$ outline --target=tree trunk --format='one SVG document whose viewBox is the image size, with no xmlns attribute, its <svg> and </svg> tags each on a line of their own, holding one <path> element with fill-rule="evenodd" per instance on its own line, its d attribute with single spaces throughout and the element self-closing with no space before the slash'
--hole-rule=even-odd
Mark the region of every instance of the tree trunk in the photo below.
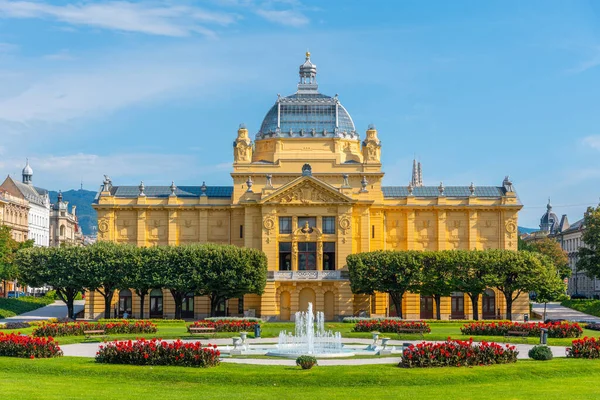
<svg viewBox="0 0 600 400">
<path fill-rule="evenodd" d="M 215 294 L 211 294 L 210 314 L 211 317 L 215 317 L 216 315 L 217 308 L 222 298 L 221 296 Z"/>
<path fill-rule="evenodd" d="M 141 292 L 143 293 L 139 294 L 140 300 L 140 319 L 144 319 L 144 304 L 145 300 L 146 292 Z"/>
<path fill-rule="evenodd" d="M 512 293 L 506 294 L 505 292 L 504 295 L 506 303 L 506 319 L 510 321 L 512 321 L 512 304 L 513 302 Z"/>
<path fill-rule="evenodd" d="M 398 317 L 402 319 L 403 317 L 402 300 L 403 296 L 403 292 L 390 292 L 390 299 L 391 297 L 393 303 L 396 310 L 397 316 Z"/>
<path fill-rule="evenodd" d="M 68 289 L 66 290 L 56 289 L 56 292 L 62 301 L 66 304 L 67 308 L 67 318 L 74 320 L 75 319 L 74 310 L 74 300 L 77 294 L 77 291 Z"/>
<path fill-rule="evenodd" d="M 436 303 L 436 318 L 437 320 L 441 320 L 441 295 L 433 295 L 434 299 Z"/>
<path fill-rule="evenodd" d="M 183 298 L 185 297 L 186 292 L 181 292 L 174 290 L 170 290 L 171 293 L 175 303 L 175 319 L 181 319 L 182 309 Z"/>
<path fill-rule="evenodd" d="M 467 293 L 471 299 L 473 312 L 472 315 L 472 319 L 476 321 L 478 321 L 479 320 L 478 307 L 479 294 L 469 293 Z"/>
</svg>

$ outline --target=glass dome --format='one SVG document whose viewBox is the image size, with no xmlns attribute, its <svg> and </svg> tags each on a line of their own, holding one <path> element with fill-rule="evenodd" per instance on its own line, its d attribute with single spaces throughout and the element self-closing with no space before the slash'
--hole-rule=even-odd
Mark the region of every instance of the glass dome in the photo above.
<svg viewBox="0 0 600 400">
<path fill-rule="evenodd" d="M 305 63 L 300 66 L 300 82 L 296 93 L 286 97 L 278 97 L 276 102 L 266 115 L 256 136 L 257 140 L 270 137 L 345 137 L 359 139 L 352 119 L 347 111 L 339 101 L 337 95 L 332 97 L 319 93 L 316 81 L 316 66 L 310 60 L 310 53 L 307 53 Z"/>
</svg>

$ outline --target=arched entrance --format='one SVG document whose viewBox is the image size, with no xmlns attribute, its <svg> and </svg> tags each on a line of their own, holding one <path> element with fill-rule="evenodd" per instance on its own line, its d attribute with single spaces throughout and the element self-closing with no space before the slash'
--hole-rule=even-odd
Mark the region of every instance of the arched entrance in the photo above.
<svg viewBox="0 0 600 400">
<path fill-rule="evenodd" d="M 335 297 L 333 292 L 332 291 L 328 291 L 324 293 L 324 316 L 326 321 L 330 321 L 334 320 L 335 314 Z"/>
<path fill-rule="evenodd" d="M 313 289 L 309 288 L 303 288 L 299 293 L 299 311 L 306 311 L 308 308 L 308 304 L 311 303 L 313 304 L 313 310 L 315 309 L 316 305 L 316 295 Z"/>
<path fill-rule="evenodd" d="M 150 318 L 163 318 L 163 295 L 162 290 L 158 289 L 153 289 L 150 293 Z"/>
<path fill-rule="evenodd" d="M 124 289 L 119 292 L 119 305 L 118 314 L 119 318 L 123 318 L 127 312 L 127 317 L 131 317 L 132 313 L 132 293 L 130 289 Z"/>
<path fill-rule="evenodd" d="M 483 293 L 482 300 L 482 319 L 495 319 L 496 315 L 496 308 L 495 295 L 494 291 L 490 289 L 485 289 L 487 290 Z"/>
<path fill-rule="evenodd" d="M 420 318 L 423 319 L 433 319 L 434 309 L 434 300 L 432 296 L 425 296 L 421 295 L 420 300 Z"/>
<path fill-rule="evenodd" d="M 291 317 L 291 297 L 289 292 L 287 291 L 283 291 L 280 295 L 280 314 L 279 319 L 283 321 L 289 321 Z"/>
</svg>

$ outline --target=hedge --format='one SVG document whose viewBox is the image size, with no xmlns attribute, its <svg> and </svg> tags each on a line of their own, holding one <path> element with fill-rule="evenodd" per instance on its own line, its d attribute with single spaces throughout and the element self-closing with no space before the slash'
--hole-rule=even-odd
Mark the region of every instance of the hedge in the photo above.
<svg viewBox="0 0 600 400">
<path fill-rule="evenodd" d="M 553 338 L 568 338 L 579 337 L 583 332 L 582 328 L 577 323 L 563 322 L 538 323 L 500 322 L 479 322 L 467 324 L 460 328 L 463 335 L 503 336 L 510 331 L 529 332 L 527 336 L 540 336 L 542 327 L 548 329 L 548 337 Z"/>
</svg>

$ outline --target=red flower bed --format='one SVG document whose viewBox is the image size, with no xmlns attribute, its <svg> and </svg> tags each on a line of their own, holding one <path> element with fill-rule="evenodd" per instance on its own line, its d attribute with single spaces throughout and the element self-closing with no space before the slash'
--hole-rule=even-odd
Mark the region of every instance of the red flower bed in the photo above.
<svg viewBox="0 0 600 400">
<path fill-rule="evenodd" d="M 353 330 L 356 332 L 370 332 L 374 331 L 390 333 L 406 333 L 405 329 L 420 329 L 422 332 L 427 333 L 431 332 L 430 326 L 427 323 L 420 321 L 415 322 L 389 319 L 390 320 L 376 319 L 371 320 L 366 320 L 360 321 L 354 326 Z"/>
<path fill-rule="evenodd" d="M 466 341 L 450 340 L 450 338 L 445 342 L 441 343 L 423 342 L 419 344 L 410 346 L 403 351 L 402 360 L 398 366 L 407 368 L 424 367 L 441 367 L 452 366 L 456 367 L 513 363 L 517 361 L 518 352 L 515 347 L 508 344 L 504 346 L 495 343 L 483 342 L 474 344 L 472 339 Z"/>
<path fill-rule="evenodd" d="M 42 338 L 22 335 L 13 333 L 9 334 L 0 333 L 0 356 L 4 356 L 26 358 L 48 358 L 62 356 L 62 351 L 52 337 Z"/>
<path fill-rule="evenodd" d="M 97 330 L 104 330 L 108 334 L 121 334 L 144 333 L 155 333 L 157 329 L 156 325 L 148 321 L 136 321 L 132 323 L 129 321 L 125 320 L 121 322 L 97 323 L 80 322 L 70 323 L 56 323 L 44 324 L 40 326 L 33 331 L 33 336 L 79 336 L 84 335 L 84 331 Z"/>
<path fill-rule="evenodd" d="M 258 322 L 240 319 L 238 320 L 207 320 L 197 321 L 188 326 L 188 330 L 191 327 L 209 327 L 214 328 L 216 332 L 237 332 L 250 331 L 254 329 L 254 326 L 258 324 Z"/>
<path fill-rule="evenodd" d="M 600 339 L 592 337 L 584 337 L 584 338 L 572 341 L 572 346 L 566 349 L 567 357 L 593 359 L 600 358 Z"/>
<path fill-rule="evenodd" d="M 210 367 L 219 365 L 219 359 L 220 353 L 217 349 L 217 345 L 210 345 L 203 347 L 200 342 L 186 343 L 179 340 L 171 343 L 157 339 L 148 340 L 144 339 L 139 339 L 135 341 L 115 341 L 102 346 L 96 354 L 96 361 L 100 363 L 140 365 L 168 365 L 198 367 Z"/>
<path fill-rule="evenodd" d="M 583 332 L 582 328 L 576 323 L 572 323 L 564 322 L 539 323 L 499 322 L 477 322 L 464 325 L 461 329 L 462 334 L 467 335 L 472 335 L 503 336 L 509 331 L 528 332 L 528 336 L 540 336 L 542 327 L 548 329 L 548 337 L 553 338 L 571 338 L 580 337 Z"/>
</svg>

